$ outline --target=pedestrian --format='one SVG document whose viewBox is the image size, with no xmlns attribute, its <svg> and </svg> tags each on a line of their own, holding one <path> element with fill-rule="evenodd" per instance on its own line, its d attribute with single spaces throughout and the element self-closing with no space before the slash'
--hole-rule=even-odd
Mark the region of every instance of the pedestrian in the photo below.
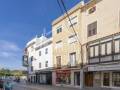
<svg viewBox="0 0 120 90">
<path fill-rule="evenodd" d="M 0 81 L 0 90 L 3 90 L 3 85 L 4 83 L 2 79 Z"/>
<path fill-rule="evenodd" d="M 13 86 L 12 83 L 11 83 L 8 81 L 7 81 L 4 86 L 4 89 L 7 90 L 12 90 Z"/>
</svg>

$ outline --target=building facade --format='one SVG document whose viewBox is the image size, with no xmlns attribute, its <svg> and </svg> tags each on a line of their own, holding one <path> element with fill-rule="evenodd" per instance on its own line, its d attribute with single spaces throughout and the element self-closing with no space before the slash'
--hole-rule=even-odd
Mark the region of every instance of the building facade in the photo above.
<svg viewBox="0 0 120 90">
<path fill-rule="evenodd" d="M 55 20 L 54 20 L 52 24 L 52 28 L 53 46 L 53 58 L 54 68 L 53 75 L 54 79 L 53 81 L 54 85 L 61 85 L 76 86 L 80 86 L 80 62 L 81 64 L 80 50 L 81 48 L 79 42 L 80 38 L 79 35 L 80 37 L 81 26 L 80 28 L 81 22 L 81 14 L 80 7 L 82 7 L 83 3 L 80 3 L 74 7 L 70 10 L 69 9 L 68 13 L 70 17 L 70 21 L 68 18 L 66 14 L 64 14 Z M 75 30 L 75 33 L 72 27 L 73 26 Z M 71 20 L 71 24 L 70 22 Z M 78 39 L 79 37 L 79 41 Z"/>
<path fill-rule="evenodd" d="M 44 36 L 40 36 L 42 37 L 35 37 L 34 39 L 27 43 L 26 48 L 27 48 L 28 64 L 28 71 L 29 75 L 28 76 L 31 83 L 46 84 L 52 84 L 52 74 L 53 62 L 52 58 L 53 60 L 52 47 L 52 38 L 48 38 Z"/>
<path fill-rule="evenodd" d="M 82 18 L 82 28 L 81 37 L 85 39 L 82 39 L 83 44 L 84 43 L 86 43 L 86 47 L 87 47 L 85 51 L 86 51 L 85 53 L 86 57 L 85 62 L 87 61 L 88 64 L 84 74 L 84 82 L 85 86 L 98 87 L 109 87 L 111 88 L 116 87 L 120 87 L 120 62 L 119 64 L 120 58 L 120 1 L 118 0 L 91 0 L 91 1 L 81 8 Z"/>
<path fill-rule="evenodd" d="M 89 2 L 84 4 L 83 2 L 78 3 L 77 5 L 68 11 L 68 17 L 65 13 L 52 22 L 52 38 L 46 38 L 45 36 L 37 37 L 30 41 L 27 45 L 27 49 L 28 61 L 29 65 L 28 68 L 30 81 L 35 83 L 46 84 L 60 85 L 73 86 L 80 86 L 82 82 L 84 87 L 99 87 L 116 88 L 120 88 L 120 0 L 90 0 Z M 79 72 L 83 69 L 83 75 Z"/>
</svg>

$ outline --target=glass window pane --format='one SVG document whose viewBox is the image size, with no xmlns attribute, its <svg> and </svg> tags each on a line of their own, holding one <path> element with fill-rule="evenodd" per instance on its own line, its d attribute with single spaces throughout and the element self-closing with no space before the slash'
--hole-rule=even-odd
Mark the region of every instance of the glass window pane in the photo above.
<svg viewBox="0 0 120 90">
<path fill-rule="evenodd" d="M 95 56 L 98 56 L 99 54 L 99 46 L 95 46 Z"/>
<path fill-rule="evenodd" d="M 112 74 L 112 78 L 113 82 L 112 81 L 113 86 L 117 86 L 116 87 L 120 86 L 120 72 L 115 72 Z"/>
<path fill-rule="evenodd" d="M 103 85 L 105 86 L 109 86 L 110 82 L 110 74 L 108 73 L 104 73 L 103 76 Z"/>
<path fill-rule="evenodd" d="M 120 48 L 120 45 L 119 40 L 116 40 L 115 43 L 115 53 L 118 53 L 120 50 L 119 46 Z"/>
<path fill-rule="evenodd" d="M 94 55 L 94 48 L 92 47 L 90 47 L 90 57 L 93 57 Z"/>
<path fill-rule="evenodd" d="M 111 54 L 112 50 L 112 43 L 110 42 L 108 43 L 107 44 L 107 54 Z"/>
<path fill-rule="evenodd" d="M 105 44 L 102 44 L 101 47 L 101 55 L 105 55 Z"/>
</svg>

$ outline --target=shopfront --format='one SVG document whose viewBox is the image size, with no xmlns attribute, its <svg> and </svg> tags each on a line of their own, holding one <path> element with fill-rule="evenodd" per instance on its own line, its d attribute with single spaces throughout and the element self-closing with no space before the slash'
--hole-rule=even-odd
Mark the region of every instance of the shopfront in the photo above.
<svg viewBox="0 0 120 90">
<path fill-rule="evenodd" d="M 44 71 L 40 72 L 37 72 L 36 75 L 36 82 L 39 84 L 44 84 L 51 85 L 52 83 L 52 72 L 48 71 Z"/>
<path fill-rule="evenodd" d="M 112 65 L 101 65 L 88 67 L 89 72 L 93 73 L 93 87 L 99 87 L 114 88 L 120 88 L 120 65 L 118 64 L 114 64 Z M 88 71 L 87 74 L 88 76 Z M 89 81 L 88 79 L 87 82 Z"/>
<path fill-rule="evenodd" d="M 70 85 L 71 81 L 71 74 L 70 70 L 56 70 L 56 84 L 63 84 Z"/>
</svg>

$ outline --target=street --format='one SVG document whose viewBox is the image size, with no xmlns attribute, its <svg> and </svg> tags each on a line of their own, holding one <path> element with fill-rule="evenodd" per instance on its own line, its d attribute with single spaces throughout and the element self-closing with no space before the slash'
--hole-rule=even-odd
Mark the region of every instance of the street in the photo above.
<svg viewBox="0 0 120 90">
<path fill-rule="evenodd" d="M 76 88 L 67 87 L 59 86 L 55 86 L 41 85 L 34 85 L 30 84 L 32 85 L 20 84 L 15 84 L 13 88 L 13 90 L 118 90 L 120 89 L 116 89 L 102 88 L 86 88 L 82 89 Z"/>
<path fill-rule="evenodd" d="M 14 84 L 13 90 L 81 90 L 79 89 L 74 88 L 62 87 L 51 86 L 41 85 L 37 86 L 39 85 L 26 85 L 20 84 L 16 84 L 15 86 Z"/>
</svg>

